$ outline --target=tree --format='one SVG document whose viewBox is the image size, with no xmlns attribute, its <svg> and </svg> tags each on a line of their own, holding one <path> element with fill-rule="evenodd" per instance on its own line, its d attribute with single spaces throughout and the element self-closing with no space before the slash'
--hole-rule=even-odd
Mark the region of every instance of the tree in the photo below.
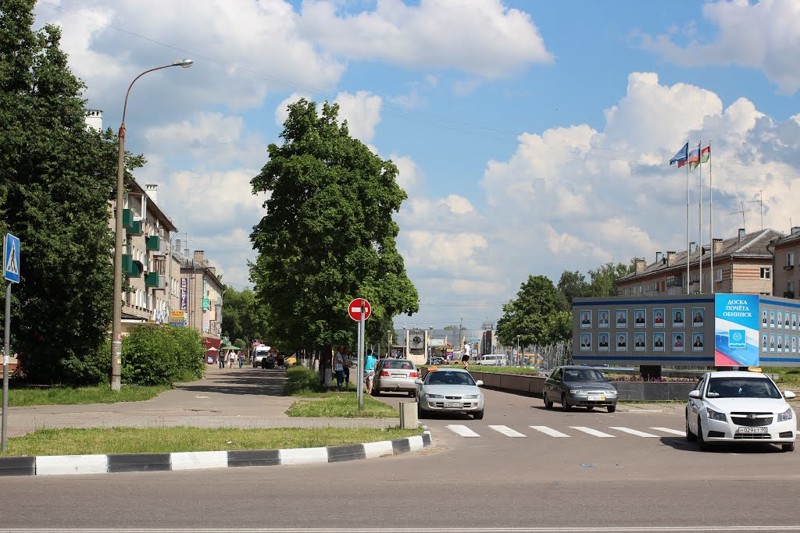
<svg viewBox="0 0 800 533">
<path fill-rule="evenodd" d="M 628 265 L 621 263 L 616 264 L 609 262 L 595 269 L 589 271 L 591 281 L 589 295 L 592 296 L 617 296 L 617 282 L 620 278 L 633 272 L 634 268 L 633 262 Z"/>
<path fill-rule="evenodd" d="M 590 291 L 590 285 L 587 283 L 584 275 L 577 271 L 572 272 L 564 271 L 562 274 L 557 286 L 558 290 L 562 293 L 569 305 L 571 305 L 575 297 L 579 297 L 588 296 Z"/>
<path fill-rule="evenodd" d="M 89 383 L 103 380 L 110 367 L 109 353 L 102 354 L 112 310 L 112 261 L 113 241 L 109 226 L 108 202 L 115 188 L 116 138 L 110 131 L 98 132 L 87 128 L 85 121 L 85 101 L 80 98 L 85 85 L 69 71 L 66 54 L 60 50 L 60 30 L 53 25 L 36 32 L 32 31 L 34 0 L 5 0 L 0 14 L 0 166 L 3 172 L 0 187 L 3 209 L 1 213 L 4 228 L 18 236 L 22 244 L 21 282 L 13 289 L 17 301 L 11 334 L 14 348 L 29 379 L 41 382 Z"/>
<path fill-rule="evenodd" d="M 392 162 L 380 159 L 361 142 L 350 137 L 346 122 L 338 124 L 338 106 L 325 103 L 319 115 L 315 103 L 302 99 L 289 106 L 289 115 L 284 125 L 282 145 L 269 144 L 269 160 L 251 182 L 254 192 L 268 192 L 267 211 L 250 236 L 258 256 L 250 268 L 257 298 L 266 311 L 268 337 L 274 342 L 303 347 L 317 347 L 330 354 L 330 346 L 355 344 L 356 326 L 347 314 L 347 305 L 355 297 L 365 297 L 372 305 L 372 317 L 366 322 L 367 336 L 373 343 L 382 340 L 386 326 L 396 314 L 418 311 L 418 293 L 406 274 L 403 260 L 395 247 L 399 228 L 392 218 L 407 196 L 396 183 L 397 168 Z"/>
<path fill-rule="evenodd" d="M 247 347 L 252 339 L 266 339 L 266 319 L 264 311 L 257 302 L 254 292 L 248 289 L 237 291 L 228 285 L 224 292 L 222 328 L 223 335 L 231 339 L 236 339 L 235 345 L 239 346 L 238 341 L 243 341 L 242 347 Z"/>
<path fill-rule="evenodd" d="M 571 332 L 571 315 L 564 297 L 546 276 L 531 276 L 521 286 L 516 298 L 503 305 L 503 315 L 497 322 L 497 334 L 500 342 L 507 345 L 515 344 L 518 335 L 522 345 L 538 344 L 543 345 L 570 338 Z"/>
</svg>

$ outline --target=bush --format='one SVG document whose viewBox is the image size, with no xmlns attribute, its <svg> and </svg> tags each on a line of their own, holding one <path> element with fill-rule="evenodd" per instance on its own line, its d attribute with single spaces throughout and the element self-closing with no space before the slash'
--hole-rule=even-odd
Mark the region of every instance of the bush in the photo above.
<svg viewBox="0 0 800 533">
<path fill-rule="evenodd" d="M 204 368 L 202 340 L 198 332 L 187 328 L 155 325 L 144 325 L 134 328 L 130 334 L 123 338 L 122 350 L 123 354 L 122 379 L 127 384 L 150 386 L 155 385 L 166 385 L 181 381 L 195 379 L 201 376 Z"/>
<path fill-rule="evenodd" d="M 326 390 L 321 385 L 318 373 L 301 365 L 296 365 L 286 369 L 287 382 L 285 389 L 285 395 L 293 395 L 304 391 L 317 392 L 323 392 Z"/>
</svg>

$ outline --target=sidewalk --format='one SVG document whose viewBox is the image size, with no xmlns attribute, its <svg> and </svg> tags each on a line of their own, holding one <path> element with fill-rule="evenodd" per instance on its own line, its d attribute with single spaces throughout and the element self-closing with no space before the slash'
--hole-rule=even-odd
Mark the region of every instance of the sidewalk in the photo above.
<svg viewBox="0 0 800 533">
<path fill-rule="evenodd" d="M 357 418 L 295 418 L 285 415 L 286 410 L 297 398 L 282 396 L 285 379 L 284 371 L 249 367 L 220 369 L 215 365 L 207 365 L 205 377 L 194 382 L 182 383 L 148 401 L 119 403 L 22 407 L 10 407 L 7 421 L 8 437 L 16 437 L 44 428 L 151 427 L 172 427 L 181 426 L 215 428 L 220 427 L 253 428 L 295 427 L 352 427 L 383 428 L 399 426 L 399 418 L 381 419 Z"/>
</svg>

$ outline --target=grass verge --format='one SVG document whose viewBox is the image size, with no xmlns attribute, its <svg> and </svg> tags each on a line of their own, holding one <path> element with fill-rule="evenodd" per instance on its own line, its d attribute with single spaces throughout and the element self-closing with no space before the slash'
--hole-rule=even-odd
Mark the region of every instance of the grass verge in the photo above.
<svg viewBox="0 0 800 533">
<path fill-rule="evenodd" d="M 257 450 L 321 447 L 398 439 L 421 434 L 422 429 L 321 428 L 279 428 L 257 429 L 221 428 L 215 429 L 184 427 L 162 427 L 154 428 L 43 429 L 23 436 L 7 439 L 7 456 L 79 455 L 131 453 L 170 453 L 175 452 Z"/>
<path fill-rule="evenodd" d="M 54 387 L 45 389 L 33 388 L 13 388 L 9 390 L 8 399 L 8 407 L 21 407 L 41 405 L 70 405 L 79 404 L 131 402 L 148 400 L 167 390 L 171 389 L 170 385 L 154 386 L 149 387 L 126 385 L 122 386 L 121 390 L 116 392 L 110 390 L 108 385 L 73 388 L 63 387 Z"/>
<path fill-rule="evenodd" d="M 365 394 L 363 398 L 363 409 L 359 410 L 355 393 L 341 392 L 333 396 L 329 394 L 324 397 L 299 400 L 290 406 L 286 413 L 289 417 L 314 417 L 337 418 L 395 418 L 399 417 L 398 410 Z"/>
</svg>

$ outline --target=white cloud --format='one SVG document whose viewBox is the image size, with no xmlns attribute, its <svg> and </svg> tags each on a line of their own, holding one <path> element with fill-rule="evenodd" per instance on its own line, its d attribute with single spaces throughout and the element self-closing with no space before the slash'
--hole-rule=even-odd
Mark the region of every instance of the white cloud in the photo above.
<svg viewBox="0 0 800 533">
<path fill-rule="evenodd" d="M 343 92 L 338 94 L 335 99 L 335 103 L 339 105 L 339 121 L 347 120 L 350 136 L 365 143 L 369 143 L 373 139 L 376 126 L 381 122 L 381 108 L 382 100 L 379 96 L 363 91 L 359 91 L 355 94 Z"/>
<path fill-rule="evenodd" d="M 383 0 L 377 3 L 375 10 L 354 15 L 338 13 L 338 2 L 319 0 L 307 0 L 303 3 L 302 26 L 306 36 L 312 36 L 333 53 L 353 59 L 370 60 L 376 59 L 413 69 L 456 69 L 483 77 L 494 78 L 520 71 L 532 63 L 552 63 L 552 56 L 546 49 L 537 29 L 527 13 L 505 7 L 500 0 L 485 0 L 481 2 L 458 0 L 422 0 L 416 5 L 408 5 L 400 0 Z"/>
<path fill-rule="evenodd" d="M 800 87 L 800 55 L 797 50 L 800 39 L 800 4 L 795 0 L 761 0 L 752 4 L 746 1 L 720 1 L 706 3 L 703 7 L 704 16 L 719 29 L 719 34 L 714 42 L 704 43 L 697 41 L 694 35 L 688 35 L 690 42 L 684 46 L 675 43 L 671 34 L 644 38 L 644 46 L 659 53 L 667 59 L 680 64 L 694 66 L 717 65 L 737 65 L 761 70 L 768 79 L 777 85 L 780 92 L 793 95 Z"/>
</svg>

